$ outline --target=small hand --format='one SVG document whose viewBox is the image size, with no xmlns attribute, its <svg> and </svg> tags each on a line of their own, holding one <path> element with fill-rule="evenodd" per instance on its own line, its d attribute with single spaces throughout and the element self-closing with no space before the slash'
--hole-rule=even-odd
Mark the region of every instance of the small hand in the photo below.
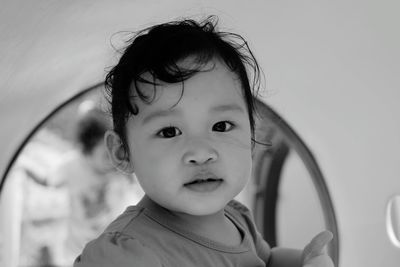
<svg viewBox="0 0 400 267">
<path fill-rule="evenodd" d="M 332 260 L 328 254 L 324 251 L 325 246 L 332 240 L 333 236 L 332 232 L 327 231 L 323 231 L 313 238 L 309 244 L 305 246 L 302 255 L 303 267 L 334 267 Z"/>
</svg>

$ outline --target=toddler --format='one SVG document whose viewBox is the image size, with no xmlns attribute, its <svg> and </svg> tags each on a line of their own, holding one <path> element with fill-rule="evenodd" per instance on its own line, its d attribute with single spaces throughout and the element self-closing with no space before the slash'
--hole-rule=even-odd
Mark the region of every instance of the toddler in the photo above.
<svg viewBox="0 0 400 267">
<path fill-rule="evenodd" d="M 74 263 L 74 267 L 129 266 L 246 266 L 310 266 L 333 267 L 332 261 L 323 249 L 333 236 L 330 232 L 322 232 L 302 251 L 287 249 L 271 249 L 258 232 L 248 209 L 233 199 L 244 187 L 251 175 L 252 163 L 252 147 L 254 140 L 254 96 L 257 90 L 259 71 L 258 65 L 246 43 L 239 35 L 217 31 L 214 16 L 203 21 L 183 20 L 157 25 L 139 32 L 126 49 L 119 62 L 107 75 L 106 84 L 110 98 L 114 130 L 106 132 L 105 141 L 112 163 L 124 172 L 135 173 L 145 193 L 143 199 L 135 206 L 128 207 L 126 211 L 110 224 L 102 235 L 89 243 Z"/>
</svg>

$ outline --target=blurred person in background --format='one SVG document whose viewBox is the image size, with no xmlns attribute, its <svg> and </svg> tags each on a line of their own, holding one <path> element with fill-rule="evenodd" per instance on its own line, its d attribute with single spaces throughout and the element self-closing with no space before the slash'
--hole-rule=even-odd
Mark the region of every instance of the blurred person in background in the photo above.
<svg viewBox="0 0 400 267">
<path fill-rule="evenodd" d="M 69 214 L 64 253 L 65 263 L 71 263 L 81 251 L 86 243 L 100 234 L 110 222 L 128 206 L 135 204 L 139 201 L 143 194 L 134 176 L 119 172 L 112 166 L 104 145 L 104 133 L 112 127 L 110 121 L 104 112 L 89 102 L 83 102 L 79 108 L 75 134 L 77 149 L 67 154 L 60 164 L 52 172 L 52 180 L 59 187 L 67 186 L 69 197 Z"/>
<path fill-rule="evenodd" d="M 103 136 L 111 124 L 107 115 L 90 100 L 84 100 L 77 109 L 63 115 L 68 120 L 56 118 L 35 134 L 24 147 L 10 170 L 0 202 L 0 266 L 14 267 L 19 266 L 70 266 L 77 255 L 88 241 L 98 236 L 110 222 L 128 206 L 136 204 L 141 198 L 143 193 L 134 176 L 118 172 L 110 163 L 103 144 Z M 72 124 L 72 138 L 69 131 Z"/>
</svg>

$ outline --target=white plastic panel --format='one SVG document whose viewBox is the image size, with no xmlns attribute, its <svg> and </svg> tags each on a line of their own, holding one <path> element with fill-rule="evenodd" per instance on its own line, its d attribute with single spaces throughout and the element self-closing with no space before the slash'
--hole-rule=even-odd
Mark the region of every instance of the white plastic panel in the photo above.
<svg viewBox="0 0 400 267">
<path fill-rule="evenodd" d="M 390 240 L 396 247 L 400 248 L 400 196 L 396 195 L 390 199 L 387 205 L 386 216 L 386 221 L 387 233 Z"/>
</svg>

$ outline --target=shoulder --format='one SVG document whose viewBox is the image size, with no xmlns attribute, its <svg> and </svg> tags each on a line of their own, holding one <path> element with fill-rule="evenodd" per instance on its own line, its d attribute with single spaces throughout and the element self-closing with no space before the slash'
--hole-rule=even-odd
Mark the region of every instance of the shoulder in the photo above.
<svg viewBox="0 0 400 267">
<path fill-rule="evenodd" d="M 254 221 L 252 212 L 244 205 L 236 200 L 231 200 L 228 204 L 225 209 L 227 213 L 229 213 L 239 223 L 246 229 L 252 238 L 257 255 L 265 261 L 263 262 L 268 262 L 270 257 L 271 249 L 269 245 L 263 238 L 261 234 L 260 234 Z"/>
<path fill-rule="evenodd" d="M 228 213 L 235 217 L 243 217 L 247 219 L 251 219 L 252 221 L 252 215 L 250 210 L 244 205 L 238 201 L 236 200 L 231 200 L 227 205 L 225 209 Z"/>
<path fill-rule="evenodd" d="M 105 233 L 112 234 L 110 233 L 119 234 L 130 236 L 135 236 L 135 234 L 130 231 L 127 231 L 128 227 L 130 230 L 133 228 L 128 226 L 134 224 L 139 220 L 143 213 L 143 208 L 136 206 L 128 206 L 123 213 L 118 216 L 115 220 L 111 222 L 104 232 Z"/>
<path fill-rule="evenodd" d="M 141 215 L 141 209 L 137 207 L 130 207 L 112 223 L 107 228 L 104 233 L 97 238 L 86 245 L 81 255 L 75 260 L 74 267 L 106 267 L 110 266 L 128 267 L 155 266 L 155 267 L 162 266 L 161 262 L 156 254 L 139 239 L 135 237 L 135 233 L 129 231 L 129 234 L 125 229 Z"/>
<path fill-rule="evenodd" d="M 229 202 L 225 208 L 225 211 L 231 216 L 246 229 L 247 229 L 254 239 L 255 238 L 256 238 L 257 233 L 257 229 L 255 224 L 254 222 L 253 215 L 249 209 L 244 205 L 238 201 L 234 200 L 233 200 Z"/>
<path fill-rule="evenodd" d="M 156 254 L 137 239 L 131 236 L 128 236 L 118 232 L 114 233 L 104 233 L 98 238 L 88 243 L 79 257 L 75 261 L 73 267 L 110 267 L 114 266 L 125 267 L 139 267 L 152 266 L 157 267 L 162 265 Z"/>
<path fill-rule="evenodd" d="M 244 205 L 238 201 L 236 200 L 231 200 L 228 204 L 227 206 L 230 208 L 231 208 L 241 213 L 248 213 L 250 212 L 248 208 Z"/>
</svg>

